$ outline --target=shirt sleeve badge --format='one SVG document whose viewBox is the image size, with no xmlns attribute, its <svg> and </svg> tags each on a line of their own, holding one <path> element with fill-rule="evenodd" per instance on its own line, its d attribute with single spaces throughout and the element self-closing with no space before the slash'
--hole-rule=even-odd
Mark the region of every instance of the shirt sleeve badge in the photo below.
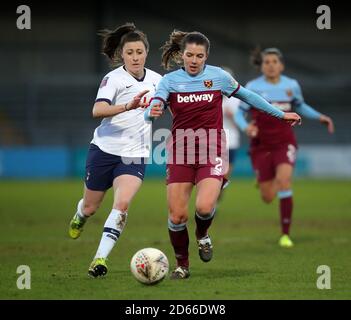
<svg viewBox="0 0 351 320">
<path fill-rule="evenodd" d="M 105 85 L 106 87 L 106 85 L 108 81 L 109 77 L 104 77 L 100 84 L 99 88 L 103 88 Z"/>
</svg>

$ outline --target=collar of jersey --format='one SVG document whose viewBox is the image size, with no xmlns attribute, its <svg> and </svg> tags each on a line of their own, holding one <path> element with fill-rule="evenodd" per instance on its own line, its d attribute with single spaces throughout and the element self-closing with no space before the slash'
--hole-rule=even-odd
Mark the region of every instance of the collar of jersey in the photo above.
<svg viewBox="0 0 351 320">
<path fill-rule="evenodd" d="M 268 85 L 273 86 L 277 86 L 281 84 L 283 79 L 282 80 L 282 76 L 281 74 L 279 82 L 276 83 L 272 83 L 268 81 L 267 80 L 263 74 L 262 77 L 262 78 L 265 84 L 266 83 Z"/>
<path fill-rule="evenodd" d="M 123 68 L 125 71 L 127 73 L 137 81 L 139 82 L 143 82 L 146 76 L 146 70 L 144 67 L 144 76 L 140 79 L 137 78 L 130 74 L 125 67 L 125 65 L 123 65 Z"/>
<path fill-rule="evenodd" d="M 206 65 L 205 63 L 203 70 L 198 74 L 193 76 L 188 73 L 183 66 L 181 69 L 188 75 L 186 76 L 189 76 L 190 78 L 194 78 L 200 76 L 204 73 L 206 66 Z"/>
</svg>

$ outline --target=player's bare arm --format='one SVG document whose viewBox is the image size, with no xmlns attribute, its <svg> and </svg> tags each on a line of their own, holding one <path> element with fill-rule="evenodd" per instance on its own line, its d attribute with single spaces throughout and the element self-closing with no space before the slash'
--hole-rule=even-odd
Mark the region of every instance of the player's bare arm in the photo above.
<svg viewBox="0 0 351 320">
<path fill-rule="evenodd" d="M 285 112 L 284 115 L 283 120 L 289 123 L 290 123 L 291 126 L 300 125 L 302 121 L 300 116 L 296 113 L 292 112 Z"/>
<path fill-rule="evenodd" d="M 248 125 L 246 129 L 245 130 L 246 133 L 248 137 L 253 138 L 257 136 L 258 132 L 258 127 L 256 126 L 254 121 L 251 121 Z"/>
<path fill-rule="evenodd" d="M 297 113 L 293 112 L 282 112 L 281 110 L 269 103 L 259 95 L 256 93 L 243 87 L 239 87 L 239 89 L 232 95 L 243 101 L 255 108 L 265 112 L 273 116 L 289 123 L 293 126 L 297 124 L 301 124 L 301 117 Z"/>
<path fill-rule="evenodd" d="M 149 90 L 144 90 L 135 96 L 132 100 L 125 104 L 121 105 L 111 105 L 107 102 L 103 101 L 99 101 L 95 103 L 92 112 L 94 118 L 109 117 L 114 116 L 121 113 L 141 107 L 142 108 L 146 108 L 148 104 L 144 101 L 142 100 L 143 96 L 149 92 Z"/>
<path fill-rule="evenodd" d="M 164 112 L 161 104 L 157 104 L 153 106 L 150 111 L 150 116 L 154 118 L 160 118 L 158 117 L 162 116 L 163 112 Z"/>
<path fill-rule="evenodd" d="M 319 119 L 319 121 L 323 124 L 327 126 L 327 129 L 330 134 L 333 134 L 335 130 L 334 124 L 332 119 L 329 117 L 325 115 L 321 115 Z"/>
</svg>

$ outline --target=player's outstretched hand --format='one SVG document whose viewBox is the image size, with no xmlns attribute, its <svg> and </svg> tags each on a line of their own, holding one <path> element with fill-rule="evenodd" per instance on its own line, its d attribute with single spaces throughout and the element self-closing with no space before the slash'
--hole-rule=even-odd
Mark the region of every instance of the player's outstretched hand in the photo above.
<svg viewBox="0 0 351 320">
<path fill-rule="evenodd" d="M 320 122 L 326 125 L 329 133 L 332 134 L 333 134 L 335 129 L 334 128 L 334 124 L 331 118 L 325 115 L 321 115 L 320 118 Z"/>
<path fill-rule="evenodd" d="M 158 118 L 163 114 L 163 110 L 161 106 L 161 104 L 156 104 L 151 108 L 150 112 L 150 116 L 153 118 Z"/>
<path fill-rule="evenodd" d="M 148 104 L 145 100 L 142 99 L 144 95 L 148 93 L 150 91 L 148 90 L 144 90 L 136 95 L 131 101 L 126 104 L 126 109 L 127 111 L 141 107 L 145 108 L 146 106 L 147 108 Z"/>
<path fill-rule="evenodd" d="M 285 114 L 284 112 L 284 116 L 283 120 L 289 123 L 290 123 L 291 126 L 300 125 L 302 121 L 301 122 L 301 118 L 297 113 L 291 112 L 286 112 Z"/>
<path fill-rule="evenodd" d="M 248 137 L 253 138 L 255 138 L 257 136 L 258 132 L 258 128 L 255 124 L 255 121 L 251 121 L 247 127 L 245 131 L 248 136 Z"/>
</svg>

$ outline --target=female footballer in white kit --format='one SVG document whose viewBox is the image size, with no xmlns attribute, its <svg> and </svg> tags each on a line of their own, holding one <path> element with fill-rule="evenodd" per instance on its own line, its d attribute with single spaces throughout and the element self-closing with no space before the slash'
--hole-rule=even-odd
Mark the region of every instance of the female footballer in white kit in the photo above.
<svg viewBox="0 0 351 320">
<path fill-rule="evenodd" d="M 107 272 L 107 258 L 126 225 L 128 208 L 133 198 L 141 186 L 144 177 L 145 167 L 145 159 L 149 157 L 151 146 L 151 125 L 144 120 L 144 109 L 149 103 L 162 76 L 144 67 L 149 47 L 146 35 L 140 31 L 131 23 L 127 23 L 111 31 L 106 29 L 99 34 L 103 37 L 103 52 L 111 61 L 115 65 L 123 64 L 106 75 L 101 82 L 93 109 L 93 117 L 99 117 L 103 118 L 100 126 L 96 128 L 87 154 L 84 194 L 77 207 L 77 211 L 70 223 L 69 230 L 69 236 L 75 240 L 79 237 L 88 218 L 94 214 L 99 207 L 107 190 L 113 186 L 114 198 L 112 209 L 105 223 L 100 243 L 95 256 L 88 270 L 88 274 L 93 277 L 104 276 Z"/>
</svg>

